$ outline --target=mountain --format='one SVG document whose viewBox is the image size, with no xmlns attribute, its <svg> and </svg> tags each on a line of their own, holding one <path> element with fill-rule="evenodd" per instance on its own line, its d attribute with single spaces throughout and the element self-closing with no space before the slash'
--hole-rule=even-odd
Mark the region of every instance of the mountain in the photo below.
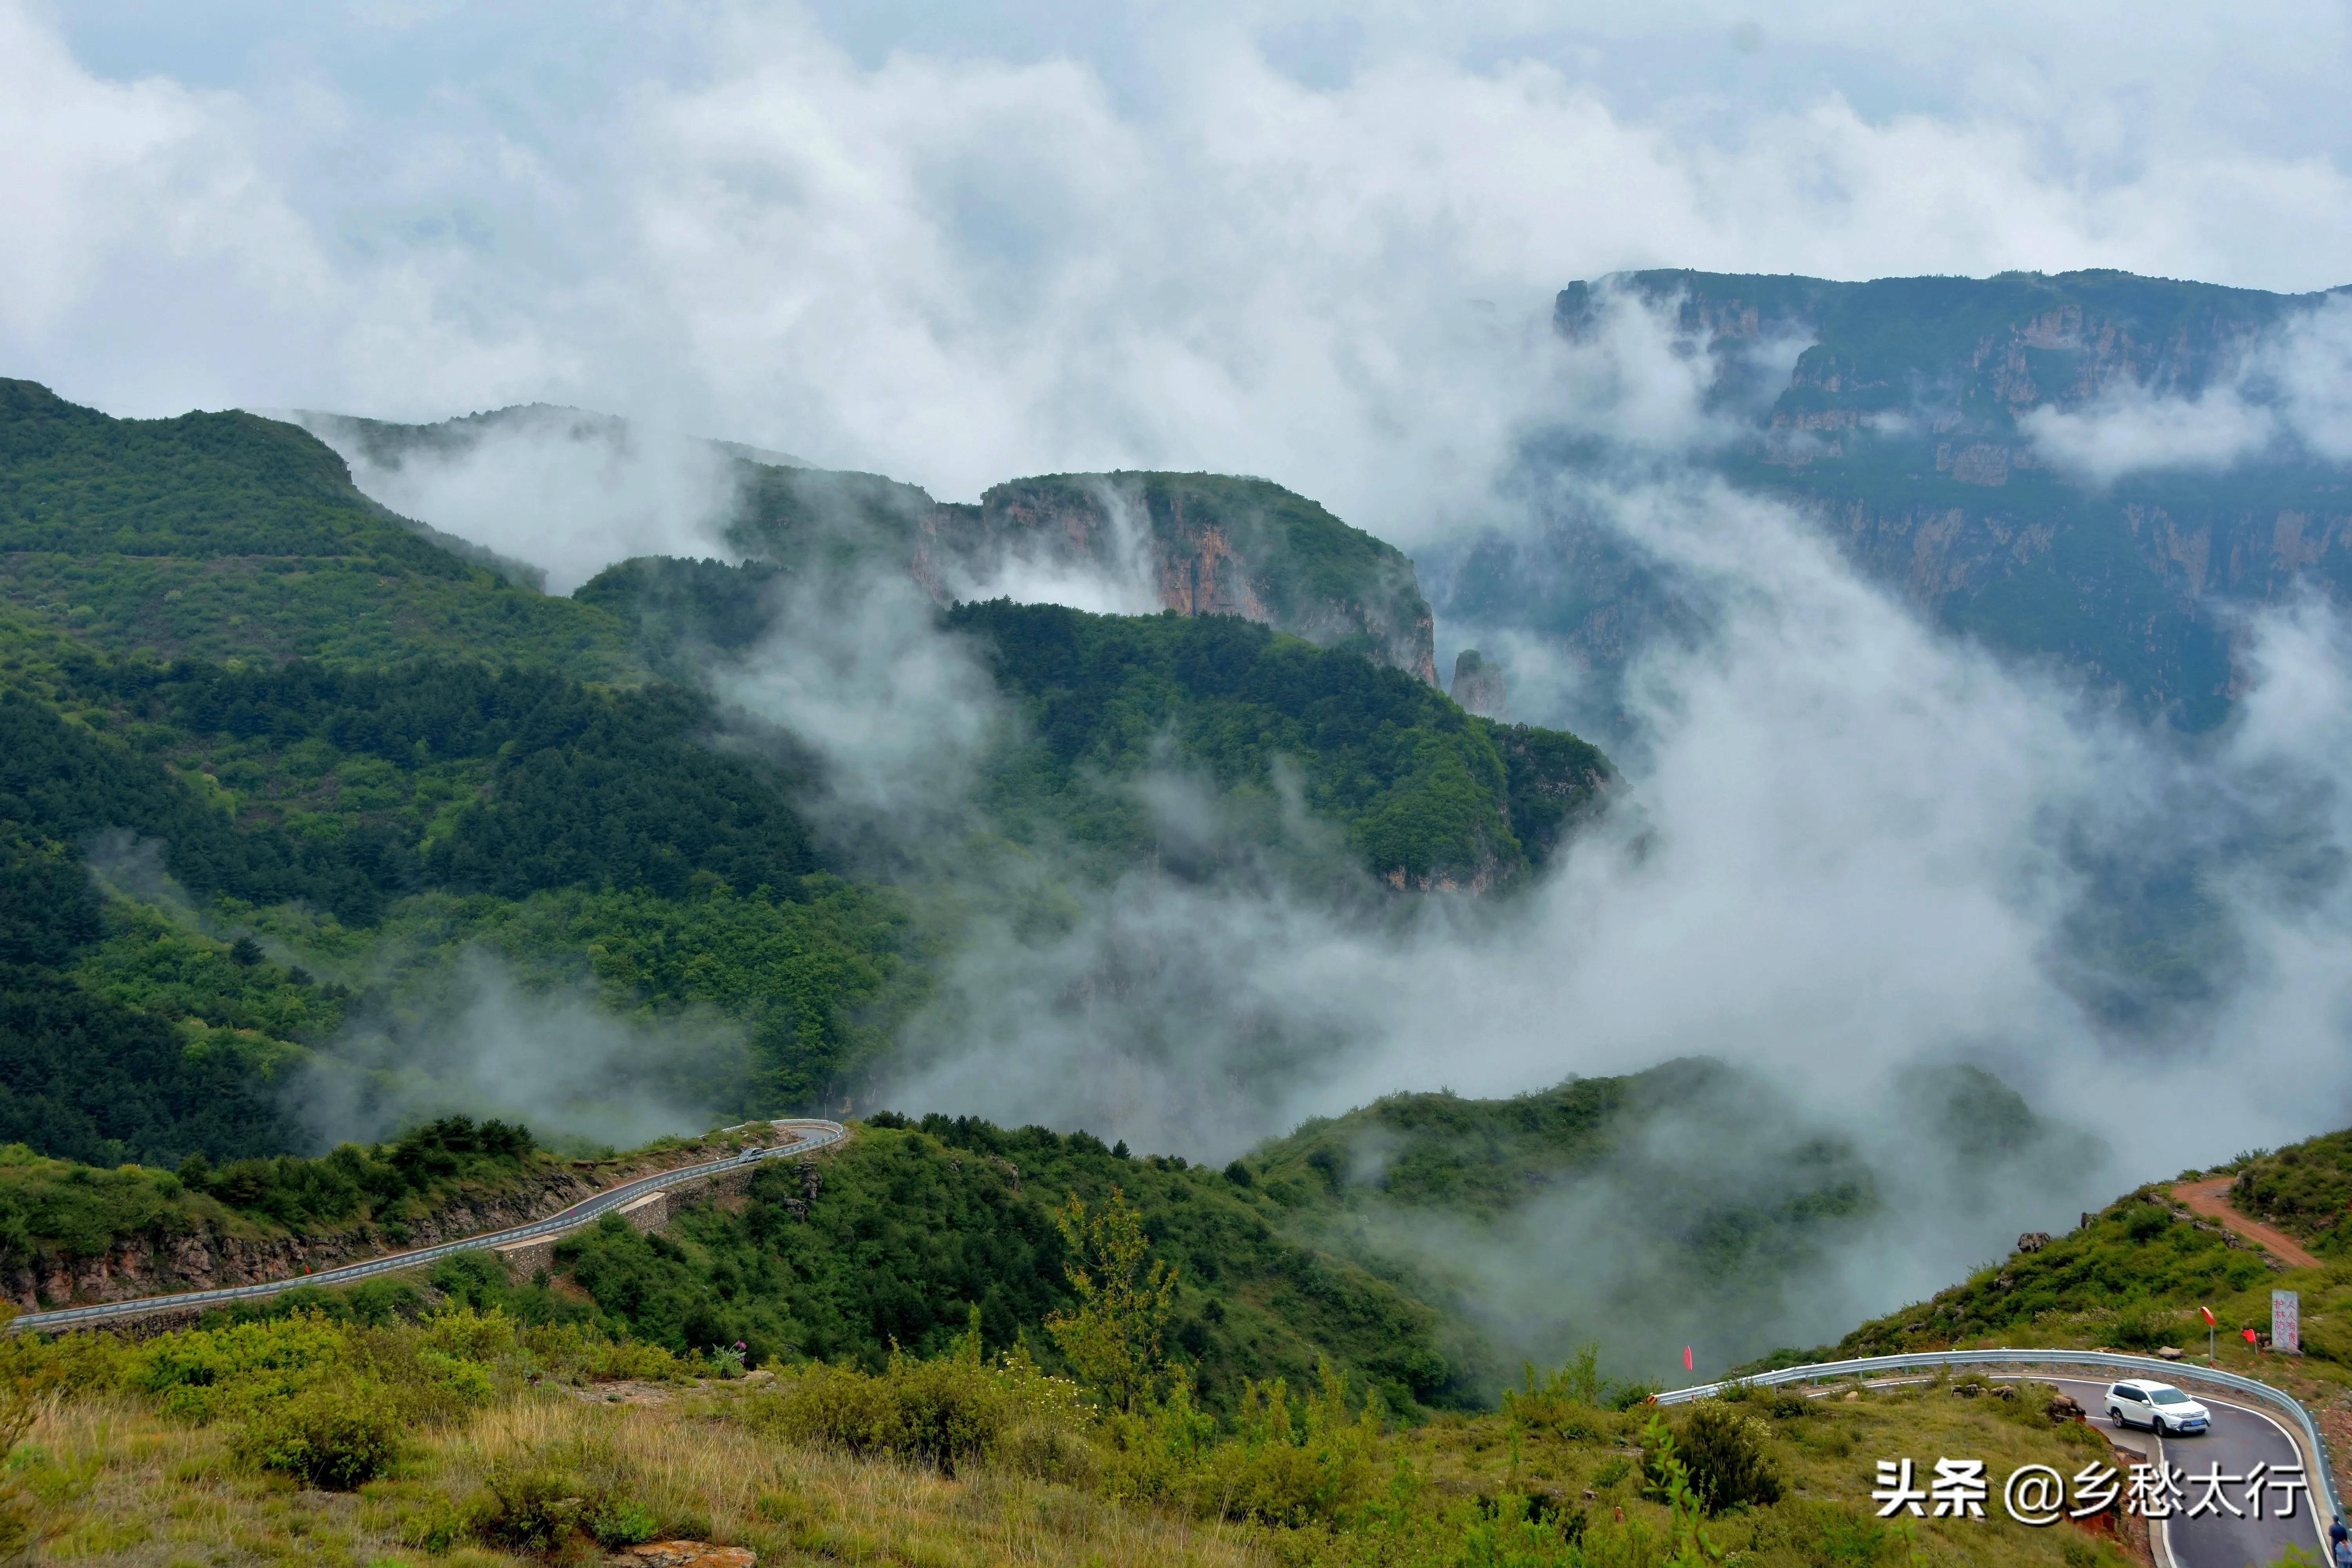
<svg viewBox="0 0 2352 1568">
<path fill-rule="evenodd" d="M 336 454 L 294 426 L 240 413 L 193 413 L 164 420 L 120 420 L 68 403 L 33 383 L 0 380 L 0 604 L 17 626 L 63 633 L 85 647 L 209 659 L 319 658 L 377 661 L 425 653 L 460 653 L 607 679 L 631 669 L 625 626 L 593 608 L 541 595 L 486 552 L 389 512 L 356 490 Z"/>
<path fill-rule="evenodd" d="M 940 503 L 920 488 L 878 475 L 824 469 L 786 454 L 733 443 L 671 436 L 592 411 L 532 405 L 415 426 L 307 411 L 295 417 L 349 459 L 369 489 L 428 509 L 438 496 L 517 493 L 561 483 L 574 496 L 594 489 L 628 494 L 641 512 L 675 507 L 677 491 L 702 494 L 709 515 L 673 521 L 700 529 L 736 558 L 793 574 L 877 561 L 906 573 L 941 605 L 1056 585 L 1089 608 L 1242 616 L 1321 646 L 1357 652 L 1434 685 L 1433 620 L 1409 558 L 1307 499 L 1267 480 L 1202 473 L 1118 472 L 1022 478 L 989 489 L 976 504 Z"/>
<path fill-rule="evenodd" d="M 647 434 L 618 416 L 562 405 L 535 404 L 507 406 L 423 425 L 378 420 L 310 409 L 291 411 L 288 418 L 355 462 L 391 471 L 415 460 L 450 462 L 473 457 L 490 445 L 517 438 L 547 440 L 588 448 L 596 460 L 626 462 L 647 441 Z M 743 444 L 703 438 L 688 438 L 718 455 L 751 463 L 806 468 L 814 466 L 788 453 Z"/>
<path fill-rule="evenodd" d="M 1559 294 L 1554 324 L 1570 343 L 1595 342 L 1627 301 L 1660 313 L 1677 348 L 1706 366 L 1707 405 L 1725 435 L 1694 460 L 1738 488 L 1790 503 L 1863 570 L 1944 626 L 2021 658 L 2054 659 L 2149 713 L 2195 730 L 2219 722 L 2233 688 L 2231 642 L 2237 612 L 2314 588 L 2339 598 L 2352 591 L 2352 472 L 2326 411 L 2312 405 L 2306 355 L 2330 341 L 2352 292 L 2291 296 L 2104 271 L 1839 281 L 1659 269 L 1575 282 Z M 1533 538 L 1488 537 L 1440 563 L 1440 608 L 1452 621 L 1533 630 L 1607 682 L 1651 639 L 1694 635 L 1706 617 L 1706 586 L 1633 543 L 1590 510 L 1565 500 Z M 1529 472 L 1608 473 L 1629 459 L 1584 440 L 1537 441 Z"/>
<path fill-rule="evenodd" d="M 296 426 L 236 413 L 120 421 L 10 382 L 0 403 L 0 1139 L 97 1164 L 272 1156 L 452 1111 L 541 1115 L 616 1142 L 646 1134 L 639 1112 L 743 1117 L 838 1105 L 872 1078 L 970 917 L 970 868 L 903 879 L 835 819 L 813 751 L 786 726 L 714 696 L 713 672 L 753 657 L 777 626 L 778 591 L 830 549 L 864 560 L 907 545 L 880 515 L 918 490 L 758 463 L 747 521 L 771 553 L 740 565 L 643 558 L 562 597 L 362 496 L 336 454 Z M 940 608 L 909 594 L 905 633 L 971 669 L 1004 708 L 961 805 L 973 841 L 1016 847 L 1045 921 L 1074 918 L 1055 889 L 1147 866 L 1192 879 L 1284 868 L 1304 889 L 1363 908 L 1397 890 L 1500 889 L 1523 878 L 1601 797 L 1608 762 L 1575 736 L 1475 719 L 1406 672 L 1226 614 L 1118 616 L 1001 602 Z M 1181 779 L 1220 826 L 1154 807 L 1150 783 Z M 566 1085 L 561 1111 L 529 1103 L 550 1076 Z"/>
<path fill-rule="evenodd" d="M 1898 1237 L 1956 1202 L 1969 1211 L 1972 1237 L 2014 1214 L 2037 1212 L 2038 1195 L 2076 1190 L 2100 1156 L 1990 1075 L 1968 1068 L 1913 1068 L 1842 1125 L 1811 1111 L 1758 1076 L 1707 1058 L 1688 1058 L 1622 1077 L 1581 1079 L 1507 1100 L 1475 1100 L 1443 1092 L 1391 1095 L 1338 1118 L 1314 1120 L 1248 1157 L 1258 1184 L 1290 1213 L 1290 1232 L 1408 1283 L 1486 1358 L 1552 1361 L 1580 1341 L 1602 1342 L 1633 1365 L 1664 1370 L 1686 1342 L 1721 1359 L 1742 1360 L 1803 1323 L 1850 1321 L 1840 1277 L 1858 1260 L 1899 1248 Z M 1868 1141 L 1872 1127 L 1903 1127 L 1901 1147 Z"/>
<path fill-rule="evenodd" d="M 1319 647 L 1344 648 L 1434 685 L 1433 616 L 1420 592 L 1412 563 L 1393 547 L 1344 523 L 1318 504 L 1267 480 L 1206 474 L 1113 472 L 1019 479 L 990 489 L 976 508 L 941 508 L 936 544 L 918 563 L 918 574 L 943 594 L 957 582 L 985 581 L 1014 562 L 1030 570 L 1064 571 L 1085 567 L 1128 576 L 1161 606 L 1183 615 L 1229 615 L 1269 625 Z"/>
</svg>

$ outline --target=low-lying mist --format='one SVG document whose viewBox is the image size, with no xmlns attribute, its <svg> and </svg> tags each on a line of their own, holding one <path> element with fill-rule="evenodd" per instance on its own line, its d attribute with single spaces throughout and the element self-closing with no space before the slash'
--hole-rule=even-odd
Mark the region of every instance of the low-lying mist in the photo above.
<svg viewBox="0 0 2352 1568">
<path fill-rule="evenodd" d="M 519 1121 L 551 1144 L 630 1148 L 663 1136 L 704 1131 L 746 1098 L 751 1057 L 741 1030 L 718 1016 L 623 1019 L 599 1006 L 593 994 L 525 976 L 485 950 L 465 948 L 430 974 L 408 974 L 381 991 L 381 1005 L 351 1024 L 328 1051 L 312 1056 L 289 1092 L 299 1115 L 320 1144 L 384 1141 L 416 1123 L 455 1112 Z"/>
<path fill-rule="evenodd" d="M 936 628 L 929 604 L 886 568 L 784 586 L 770 639 L 712 676 L 724 701 L 796 737 L 828 782 L 812 811 L 844 853 L 953 909 L 933 996 L 858 1102 L 1060 1126 L 1219 1163 L 1299 1122 L 1408 1088 L 1496 1098 L 1691 1056 L 1720 1058 L 1771 1086 L 1776 1109 L 1846 1139 L 1871 1173 L 1875 1206 L 1797 1279 L 1698 1297 L 1661 1332 L 1712 1359 L 1828 1338 L 2006 1252 L 2021 1229 L 2062 1229 L 2126 1185 L 2352 1121 L 2351 995 L 2340 959 L 2352 931 L 2352 816 L 2337 775 L 2352 742 L 2352 639 L 2337 609 L 2316 601 L 2247 616 L 2236 717 L 2219 736 L 2185 742 L 2121 713 L 2058 670 L 2021 668 L 1937 630 L 1856 574 L 1811 524 L 1682 460 L 1723 436 L 1663 321 L 1627 315 L 1598 342 L 1540 351 L 1558 405 L 1531 407 L 1520 466 L 1465 513 L 1575 506 L 1700 587 L 1675 633 L 1636 651 L 1621 694 L 1613 798 L 1538 882 L 1496 898 L 1360 896 L 1265 869 L 1181 760 L 1130 784 L 1171 839 L 1220 846 L 1212 876 L 1164 862 L 1105 873 L 1051 844 L 996 832 L 972 785 L 1017 717 L 995 696 L 977 648 Z M 1623 1326 L 1624 1304 L 1653 1294 L 1660 1240 L 1610 1172 L 1483 1227 L 1432 1224 L 1363 1202 L 1370 1235 L 1463 1282 L 1507 1342 L 1540 1358 L 1589 1337 L 1654 1356 L 1665 1339 Z M 1899 1097 L 1906 1073 L 1946 1063 L 1981 1066 L 2081 1134 L 2074 1157 L 2014 1168 L 1956 1198 L 1952 1173 L 1923 1158 Z M 1476 628 L 1513 665 L 1513 718 L 1557 721 L 1582 695 L 1537 626 Z M 1701 1183 L 1769 1189 L 1780 1176 L 1780 1141 L 1696 1136 L 1661 1152 Z M 1125 605 L 1133 584 L 1035 574 L 991 586 L 1097 606 Z M 573 1058 L 519 1051 L 494 1070 L 507 1085 L 541 1071 L 593 1099 Z M 1542 436 L 1565 428 L 1585 444 L 1576 464 L 1544 461 Z M 1282 832 L 1308 852 L 1323 829 L 1302 814 Z"/>
</svg>

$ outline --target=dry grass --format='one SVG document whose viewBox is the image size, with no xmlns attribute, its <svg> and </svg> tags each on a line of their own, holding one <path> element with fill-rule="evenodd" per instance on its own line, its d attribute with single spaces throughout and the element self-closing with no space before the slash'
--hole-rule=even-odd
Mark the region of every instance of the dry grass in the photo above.
<svg viewBox="0 0 2352 1568">
<path fill-rule="evenodd" d="M 100 1398 L 47 1411 L 16 1469 L 36 1495 L 46 1561 L 146 1568 L 237 1568 L 246 1564 L 304 1563 L 340 1568 L 396 1563 L 483 1568 L 523 1560 L 464 1547 L 435 1554 L 422 1549 L 437 1524 L 446 1530 L 492 1466 L 552 1453 L 593 1452 L 630 1478 L 631 1489 L 671 1525 L 685 1521 L 705 1539 L 754 1548 L 762 1564 L 824 1563 L 976 1568 L 995 1563 L 1113 1568 L 1259 1568 L 1269 1561 L 1251 1532 L 1115 1506 L 1071 1489 L 981 1469 L 956 1478 L 777 1445 L 717 1416 L 719 1394 L 661 1406 L 587 1405 L 551 1390 L 501 1403 L 447 1432 L 426 1436 L 402 1474 L 346 1495 L 303 1490 L 281 1478 L 257 1476 L 231 1461 L 226 1429 L 176 1426 L 126 1401 Z"/>
<path fill-rule="evenodd" d="M 2021 1463 L 2049 1463 L 2070 1476 L 2086 1461 L 2112 1454 L 2097 1428 L 2075 1425 L 2070 1433 L 1993 1396 L 1961 1397 L 1937 1383 L 1879 1391 L 1850 1402 L 1835 1394 L 1807 1402 L 1802 1415 L 1775 1420 L 1762 1399 L 1732 1405 L 1748 1419 L 1785 1486 L 1784 1501 L 1775 1508 L 1727 1514 L 1709 1523 L 1708 1533 L 1748 1568 L 1811 1568 L 1824 1558 L 1813 1523 L 1827 1514 L 1869 1519 L 1876 1460 L 1911 1458 L 1925 1476 L 1940 1458 L 1985 1459 L 1996 1491 L 1984 1521 L 1922 1521 L 1916 1544 L 1927 1562 L 1998 1568 L 2147 1562 L 2144 1545 L 2095 1537 L 2074 1526 L 2032 1529 L 2005 1518 L 1997 1497 L 2000 1480 Z M 1594 1521 L 1640 1518 L 1663 1530 L 1665 1510 L 1643 1496 L 1639 1434 L 1648 1411 L 1619 1415 L 1587 1410 L 1576 1417 L 1570 1434 L 1512 1429 L 1495 1416 L 1442 1421 L 1403 1437 L 1402 1446 L 1437 1489 L 1457 1494 L 1494 1495 L 1514 1479 L 1519 1488 L 1553 1496 L 1566 1512 L 1582 1509 Z"/>
<path fill-rule="evenodd" d="M 1273 1568 L 1280 1542 L 1269 1533 L 1111 1503 L 1083 1490 L 976 1467 L 954 1477 L 775 1442 L 728 1415 L 741 1384 L 677 1390 L 663 1403 L 583 1401 L 567 1388 L 527 1390 L 420 1439 L 400 1472 L 351 1495 L 312 1492 L 236 1463 L 227 1427 L 193 1428 L 163 1420 L 131 1400 L 109 1395 L 47 1407 L 9 1469 L 37 1502 L 45 1561 L 180 1568 L 298 1563 L 333 1568 L 488 1568 L 522 1560 L 457 1544 L 458 1524 L 493 1470 L 549 1467 L 614 1481 L 675 1533 L 753 1548 L 763 1564 L 1037 1565 L 1041 1568 Z M 1865 1516 L 1876 1458 L 1985 1458 L 1996 1480 L 2017 1463 L 2039 1459 L 2069 1473 L 2105 1444 L 2086 1430 L 2069 1437 L 2011 1404 L 1933 1385 L 1811 1402 L 1800 1416 L 1773 1418 L 1766 1400 L 1740 1405 L 1789 1486 L 1783 1505 L 1716 1521 L 1714 1534 L 1752 1568 L 1793 1568 L 1823 1561 L 1824 1530 Z M 1397 1439 L 1444 1500 L 1540 1490 L 1600 1524 L 1619 1516 L 1663 1524 L 1658 1505 L 1641 1497 L 1638 1433 L 1643 1416 L 1585 1410 L 1562 1417 L 1565 1428 L 1517 1427 L 1501 1415 L 1442 1421 Z M 2068 1529 L 2032 1531 L 1999 1518 L 1922 1526 L 1918 1543 L 1927 1562 L 2007 1568 L 2128 1560 Z"/>
</svg>

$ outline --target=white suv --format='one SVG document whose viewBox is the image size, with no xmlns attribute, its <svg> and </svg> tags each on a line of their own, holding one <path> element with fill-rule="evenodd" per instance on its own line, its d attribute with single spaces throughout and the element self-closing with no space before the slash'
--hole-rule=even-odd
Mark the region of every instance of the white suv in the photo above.
<svg viewBox="0 0 2352 1568">
<path fill-rule="evenodd" d="M 2143 1426 L 2160 1436 L 2206 1432 L 2210 1420 L 2205 1406 L 2172 1385 L 2144 1379 L 2119 1380 L 2106 1390 L 2107 1415 L 2116 1426 Z"/>
</svg>

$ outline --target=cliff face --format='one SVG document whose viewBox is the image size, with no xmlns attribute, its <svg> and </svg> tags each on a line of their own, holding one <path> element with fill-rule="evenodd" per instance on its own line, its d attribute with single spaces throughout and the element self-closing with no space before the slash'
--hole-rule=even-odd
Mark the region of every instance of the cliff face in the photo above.
<svg viewBox="0 0 2352 1568">
<path fill-rule="evenodd" d="M 755 564 L 792 574 L 863 561 L 889 562 L 940 603 L 1007 596 L 1034 600 L 1043 583 L 1058 583 L 1076 606 L 1101 612 L 1240 616 L 1327 647 L 1340 647 L 1435 685 L 1432 611 L 1422 595 L 1412 563 L 1391 546 L 1346 524 L 1313 501 L 1265 480 L 1202 474 L 1116 473 L 1020 479 L 991 489 L 977 506 L 938 502 L 919 489 L 882 477 L 742 463 L 737 512 L 728 541 Z M 611 592 L 616 567 L 582 591 L 586 597 Z M 718 647 L 734 646 L 717 624 L 694 628 Z"/>
<path fill-rule="evenodd" d="M 1477 649 L 1463 649 L 1457 654 L 1450 693 L 1455 702 L 1469 712 L 1489 719 L 1500 719 L 1506 711 L 1507 694 L 1507 679 L 1501 666 L 1486 660 Z"/>
<path fill-rule="evenodd" d="M 916 554 L 915 575 L 942 599 L 986 588 L 1013 563 L 1034 570 L 1089 573 L 1129 591 L 1129 610 L 1156 606 L 1187 616 L 1232 615 L 1271 626 L 1322 647 L 1345 647 L 1434 685 L 1433 620 L 1409 560 L 1392 547 L 1340 521 L 1319 505 L 1268 481 L 1213 475 L 1120 472 L 1011 480 L 986 492 L 978 507 L 939 507 Z"/>
<path fill-rule="evenodd" d="M 1817 521 L 1858 566 L 1947 626 L 2021 655 L 2053 656 L 2138 704 L 2194 728 L 2219 721 L 2233 689 L 2232 606 L 2280 600 L 2309 584 L 2352 595 L 2352 472 L 2280 442 L 2221 468 L 2153 465 L 2105 483 L 2053 464 L 2051 416 L 2096 417 L 2120 401 L 2263 394 L 2249 356 L 2323 300 L 2103 272 L 1849 282 L 1673 272 L 1629 274 L 1562 291 L 1555 324 L 1571 341 L 1591 333 L 1612 294 L 1626 294 L 1668 314 L 1686 349 L 1712 362 L 1714 406 L 1745 424 L 1749 435 L 1711 462 L 1738 485 L 1786 500 Z M 1448 564 L 1444 610 L 1475 623 L 1538 626 L 1595 672 L 1613 672 L 1645 640 L 1691 629 L 1691 587 L 1611 536 L 1598 519 L 1562 513 L 1535 543 L 1487 541 Z"/>
<path fill-rule="evenodd" d="M 726 545 L 766 574 L 725 584 L 689 563 L 646 559 L 610 566 L 574 596 L 653 619 L 656 649 L 739 648 L 757 639 L 767 624 L 765 584 L 776 574 L 806 574 L 880 561 L 903 569 L 938 601 L 1038 595 L 1041 580 L 1057 579 L 1076 608 L 1243 616 L 1326 647 L 1342 647 L 1434 685 L 1433 617 L 1409 558 L 1307 499 L 1266 480 L 1208 474 L 1120 472 L 1019 479 L 988 490 L 978 506 L 940 503 L 919 487 L 873 474 L 817 468 L 781 452 L 653 433 L 622 419 L 577 409 L 529 405 L 418 426 L 304 412 L 299 419 L 380 485 L 415 468 L 525 459 L 586 485 L 692 483 L 723 510 Z M 402 524 L 525 579 L 534 574 L 418 524 Z"/>
</svg>

